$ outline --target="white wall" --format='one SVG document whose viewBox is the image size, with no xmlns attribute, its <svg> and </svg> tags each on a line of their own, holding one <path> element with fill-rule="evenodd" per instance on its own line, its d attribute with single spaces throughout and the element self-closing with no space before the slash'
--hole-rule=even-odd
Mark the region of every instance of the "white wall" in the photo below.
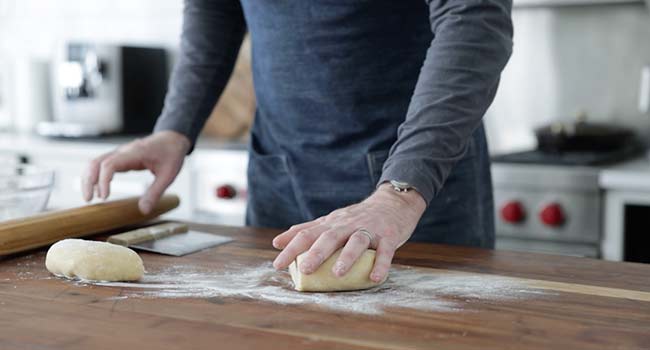
<svg viewBox="0 0 650 350">
<path fill-rule="evenodd" d="M 610 121 L 629 126 L 642 133 L 650 133 L 650 116 L 638 112 L 638 99 L 641 68 L 650 63 L 650 12 L 642 5 L 602 5 L 546 8 L 516 8 L 513 13 L 515 28 L 515 45 L 513 55 L 502 77 L 501 85 L 495 101 L 486 118 L 492 152 L 502 152 L 535 146 L 533 128 L 560 118 L 571 119 L 582 110 L 586 112 L 592 121 Z"/>
<path fill-rule="evenodd" d="M 0 129 L 13 127 L 23 131 L 35 121 L 47 118 L 47 108 L 33 109 L 34 101 L 39 101 L 47 94 L 36 84 L 30 83 L 46 77 L 33 76 L 40 70 L 35 68 L 50 60 L 57 46 L 64 41 L 73 40 L 97 42 L 152 45 L 165 47 L 171 50 L 176 50 L 180 34 L 183 0 L 0 0 Z"/>
<path fill-rule="evenodd" d="M 180 33 L 182 0 L 0 0 L 0 55 L 18 57 L 29 56 L 49 58 L 54 47 L 59 41 L 67 39 L 92 40 L 114 42 L 156 44 L 175 48 Z"/>
</svg>

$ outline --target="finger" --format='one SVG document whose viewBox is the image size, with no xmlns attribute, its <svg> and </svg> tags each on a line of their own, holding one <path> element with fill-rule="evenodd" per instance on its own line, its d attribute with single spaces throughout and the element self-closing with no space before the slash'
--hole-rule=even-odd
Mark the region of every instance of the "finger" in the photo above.
<svg viewBox="0 0 650 350">
<path fill-rule="evenodd" d="M 110 183 L 115 173 L 129 170 L 140 169 L 141 165 L 139 159 L 134 155 L 122 153 L 115 153 L 101 161 L 98 184 L 100 196 L 101 198 L 106 199 L 110 193 Z"/>
<path fill-rule="evenodd" d="M 307 252 L 300 266 L 301 272 L 308 274 L 312 273 L 318 269 L 324 261 L 334 253 L 337 249 L 341 247 L 352 233 L 352 229 L 344 227 L 340 227 L 336 228 L 331 228 L 321 234 Z"/>
<path fill-rule="evenodd" d="M 101 162 L 112 154 L 112 152 L 108 152 L 92 160 L 88 166 L 82 178 L 82 182 L 81 184 L 84 200 L 88 202 L 92 200 L 99 175 Z"/>
<path fill-rule="evenodd" d="M 371 243 L 370 238 L 366 235 L 357 231 L 350 236 L 334 266 L 332 272 L 338 277 L 345 275 L 362 254 L 368 249 Z"/>
<path fill-rule="evenodd" d="M 169 171 L 162 172 L 155 177 L 154 182 L 150 185 L 145 193 L 139 200 L 139 207 L 140 211 L 144 214 L 149 214 L 155 205 L 159 201 L 161 197 L 164 192 L 174 180 L 176 174 L 172 171 L 168 170 Z"/>
<path fill-rule="evenodd" d="M 115 157 L 111 156 L 101 162 L 100 167 L 98 182 L 97 186 L 99 191 L 99 198 L 105 199 L 108 197 L 110 190 L 110 183 L 112 180 L 115 170 L 114 162 L 113 158 Z"/>
<path fill-rule="evenodd" d="M 299 231 L 295 236 L 276 258 L 273 264 L 276 269 L 284 269 L 295 260 L 298 255 L 308 250 L 322 232 L 326 231 L 330 227 L 323 225 L 319 225 Z"/>
<path fill-rule="evenodd" d="M 291 240 L 295 237 L 297 233 L 301 231 L 318 225 L 320 222 L 318 219 L 295 225 L 291 227 L 286 231 L 280 234 L 274 238 L 272 244 L 277 249 L 284 249 Z"/>
<path fill-rule="evenodd" d="M 373 269 L 370 275 L 370 279 L 374 282 L 379 283 L 385 279 L 389 271 L 391 264 L 396 248 L 394 244 L 388 240 L 382 239 L 379 243 L 377 249 L 375 257 L 375 261 Z"/>
</svg>

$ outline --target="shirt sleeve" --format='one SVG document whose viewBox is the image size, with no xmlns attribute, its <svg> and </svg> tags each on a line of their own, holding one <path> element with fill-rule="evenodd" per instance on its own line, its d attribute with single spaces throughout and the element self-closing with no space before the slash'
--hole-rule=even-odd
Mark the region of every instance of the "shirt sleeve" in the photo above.
<svg viewBox="0 0 650 350">
<path fill-rule="evenodd" d="M 167 94 L 161 115 L 157 121 L 154 131 L 172 130 L 187 136 L 194 145 L 198 136 L 230 77 L 246 30 L 246 26 L 241 6 L 238 0 L 184 0 L 183 21 L 179 58 L 173 69 Z"/>
<path fill-rule="evenodd" d="M 382 169 L 382 175 L 378 184 L 392 180 L 407 182 L 416 188 L 428 204 L 440 190 L 456 162 L 464 155 L 473 132 L 480 125 L 482 117 L 493 100 L 498 85 L 500 74 L 512 53 L 512 43 L 511 0 L 427 0 L 430 16 L 430 24 L 434 37 L 428 50 L 409 107 L 405 121 L 399 126 L 397 138 Z"/>
</svg>

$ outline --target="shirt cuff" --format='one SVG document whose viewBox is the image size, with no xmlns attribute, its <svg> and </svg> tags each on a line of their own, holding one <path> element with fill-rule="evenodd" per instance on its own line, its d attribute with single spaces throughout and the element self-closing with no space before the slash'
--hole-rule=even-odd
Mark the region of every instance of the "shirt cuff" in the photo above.
<svg viewBox="0 0 650 350">
<path fill-rule="evenodd" d="M 389 158 L 384 165 L 380 179 L 377 185 L 394 180 L 407 183 L 415 188 L 415 189 L 423 198 L 428 206 L 434 197 L 440 186 L 436 184 L 431 175 L 432 165 L 427 161 L 420 159 L 391 159 Z"/>
</svg>

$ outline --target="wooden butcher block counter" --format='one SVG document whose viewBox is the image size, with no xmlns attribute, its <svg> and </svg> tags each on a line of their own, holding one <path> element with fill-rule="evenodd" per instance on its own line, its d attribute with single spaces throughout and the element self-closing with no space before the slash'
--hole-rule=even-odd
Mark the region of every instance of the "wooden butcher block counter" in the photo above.
<svg viewBox="0 0 650 350">
<path fill-rule="evenodd" d="M 397 254 L 389 281 L 382 287 L 368 291 L 328 294 L 306 294 L 293 291 L 287 272 L 273 273 L 270 263 L 277 253 L 269 244 L 276 231 L 259 229 L 193 225 L 194 229 L 231 236 L 236 239 L 231 243 L 179 258 L 140 252 L 148 273 L 141 283 L 109 283 L 101 285 L 70 281 L 52 277 L 44 267 L 45 249 L 0 260 L 0 349 L 386 349 L 650 349 L 650 265 L 606 262 L 588 259 L 408 243 Z"/>
</svg>

